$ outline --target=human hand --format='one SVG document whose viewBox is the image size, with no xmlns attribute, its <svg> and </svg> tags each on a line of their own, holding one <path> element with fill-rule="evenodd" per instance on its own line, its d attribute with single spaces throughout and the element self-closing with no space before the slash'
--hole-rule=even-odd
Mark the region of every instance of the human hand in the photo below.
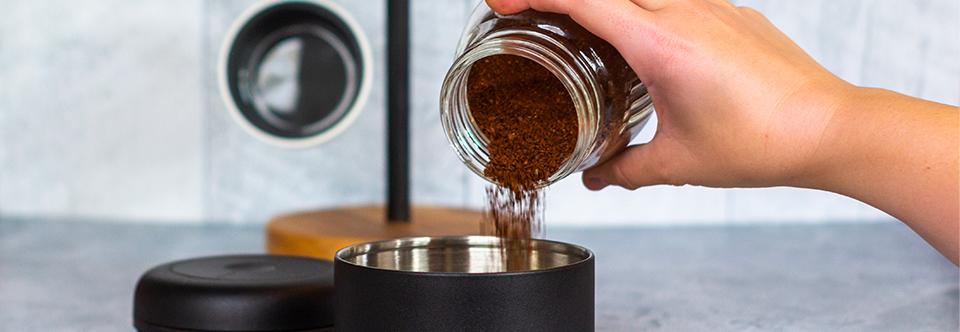
<svg viewBox="0 0 960 332">
<path fill-rule="evenodd" d="M 723 0 L 632 0 L 581 1 L 565 0 L 487 0 L 491 8 L 500 13 L 512 13 L 529 9 L 567 14 L 584 27 L 615 46 L 649 89 L 659 119 L 656 137 L 647 144 L 633 146 L 604 163 L 584 172 L 584 182 L 589 189 L 598 190 L 610 184 L 632 189 L 655 184 L 692 184 L 718 187 L 790 185 L 817 167 L 818 142 L 829 125 L 835 105 L 855 88 L 829 73 L 755 10 L 734 6 Z"/>
<path fill-rule="evenodd" d="M 960 263 L 960 157 L 960 120 L 958 107 L 921 100 L 886 90 L 856 87 L 838 78 L 824 69 L 758 12 L 718 0 L 486 0 L 493 10 L 504 14 L 529 9 L 566 14 L 598 36 L 614 45 L 649 89 L 659 121 L 656 135 L 650 143 L 631 147 L 606 162 L 584 172 L 584 184 L 595 191 L 612 184 L 630 189 L 657 184 L 692 184 L 717 187 L 754 187 L 783 185 L 827 190 L 861 200 L 905 222 L 955 264 Z"/>
</svg>

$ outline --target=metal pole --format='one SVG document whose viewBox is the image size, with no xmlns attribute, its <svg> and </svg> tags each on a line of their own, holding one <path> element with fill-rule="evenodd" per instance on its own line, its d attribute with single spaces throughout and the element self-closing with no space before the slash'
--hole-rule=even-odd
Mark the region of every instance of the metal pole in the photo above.
<svg viewBox="0 0 960 332">
<path fill-rule="evenodd" d="M 388 11 L 387 16 L 387 106 L 387 218 L 388 222 L 409 222 L 410 215 L 409 168 L 409 63 L 409 0 L 387 0 Z"/>
</svg>

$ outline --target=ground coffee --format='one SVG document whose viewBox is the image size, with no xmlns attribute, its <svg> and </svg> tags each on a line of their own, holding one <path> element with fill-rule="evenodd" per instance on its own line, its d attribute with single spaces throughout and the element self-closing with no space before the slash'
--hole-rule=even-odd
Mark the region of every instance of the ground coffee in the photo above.
<svg viewBox="0 0 960 332">
<path fill-rule="evenodd" d="M 572 99 L 562 82 L 544 67 L 529 59 L 511 55 L 496 55 L 481 59 L 471 67 L 468 80 L 467 97 L 471 116 L 488 143 L 489 161 L 483 173 L 497 184 L 487 188 L 488 208 L 485 229 L 508 241 L 507 252 L 523 249 L 527 241 L 542 229 L 543 192 L 536 186 L 556 172 L 572 153 L 577 142 L 578 118 Z M 516 256 L 512 253 L 507 256 L 509 264 L 524 264 L 521 251 Z"/>
</svg>

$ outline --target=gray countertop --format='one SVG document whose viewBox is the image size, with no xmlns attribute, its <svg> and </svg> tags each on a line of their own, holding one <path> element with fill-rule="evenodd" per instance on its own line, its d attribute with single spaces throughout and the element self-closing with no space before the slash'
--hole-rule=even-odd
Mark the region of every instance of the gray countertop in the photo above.
<svg viewBox="0 0 960 332">
<path fill-rule="evenodd" d="M 958 331 L 958 270 L 902 224 L 888 222 L 857 224 L 596 229 L 548 229 L 548 238 L 585 245 L 596 252 L 596 324 L 599 331 L 781 330 Z M 130 331 L 132 291 L 139 275 L 149 267 L 171 260 L 211 254 L 261 252 L 263 243 L 261 227 L 229 226 L 154 225 L 88 222 L 70 220 L 46 221 L 0 218 L 0 331 Z"/>
</svg>

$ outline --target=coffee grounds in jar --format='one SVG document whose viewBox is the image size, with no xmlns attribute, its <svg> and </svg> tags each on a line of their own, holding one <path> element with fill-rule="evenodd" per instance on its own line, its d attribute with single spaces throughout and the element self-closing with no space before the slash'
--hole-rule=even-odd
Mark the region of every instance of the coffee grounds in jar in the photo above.
<svg viewBox="0 0 960 332">
<path fill-rule="evenodd" d="M 562 82 L 547 69 L 533 61 L 519 56 L 507 55 L 495 55 L 478 60 L 470 69 L 467 87 L 467 99 L 472 119 L 488 143 L 489 161 L 483 174 L 497 183 L 486 190 L 488 207 L 484 230 L 506 240 L 504 245 L 508 270 L 527 265 L 525 249 L 530 239 L 542 230 L 543 192 L 537 186 L 559 170 L 564 161 L 574 152 L 578 133 L 578 117 L 571 97 Z"/>
<path fill-rule="evenodd" d="M 631 132 L 623 131 L 625 113 L 640 96 L 634 94 L 633 88 L 640 82 L 636 74 L 626 61 L 612 45 L 588 31 L 566 15 L 527 10 L 516 14 L 500 15 L 490 11 L 477 22 L 483 27 L 474 32 L 486 36 L 493 31 L 501 32 L 510 31 L 531 31 L 549 36 L 569 50 L 583 55 L 583 60 L 596 70 L 593 74 L 595 80 L 599 83 L 596 104 L 601 106 L 596 115 L 604 118 L 606 122 L 600 124 L 596 137 L 606 148 L 596 160 L 600 162 L 607 160 L 623 149 L 632 138 Z"/>
</svg>

